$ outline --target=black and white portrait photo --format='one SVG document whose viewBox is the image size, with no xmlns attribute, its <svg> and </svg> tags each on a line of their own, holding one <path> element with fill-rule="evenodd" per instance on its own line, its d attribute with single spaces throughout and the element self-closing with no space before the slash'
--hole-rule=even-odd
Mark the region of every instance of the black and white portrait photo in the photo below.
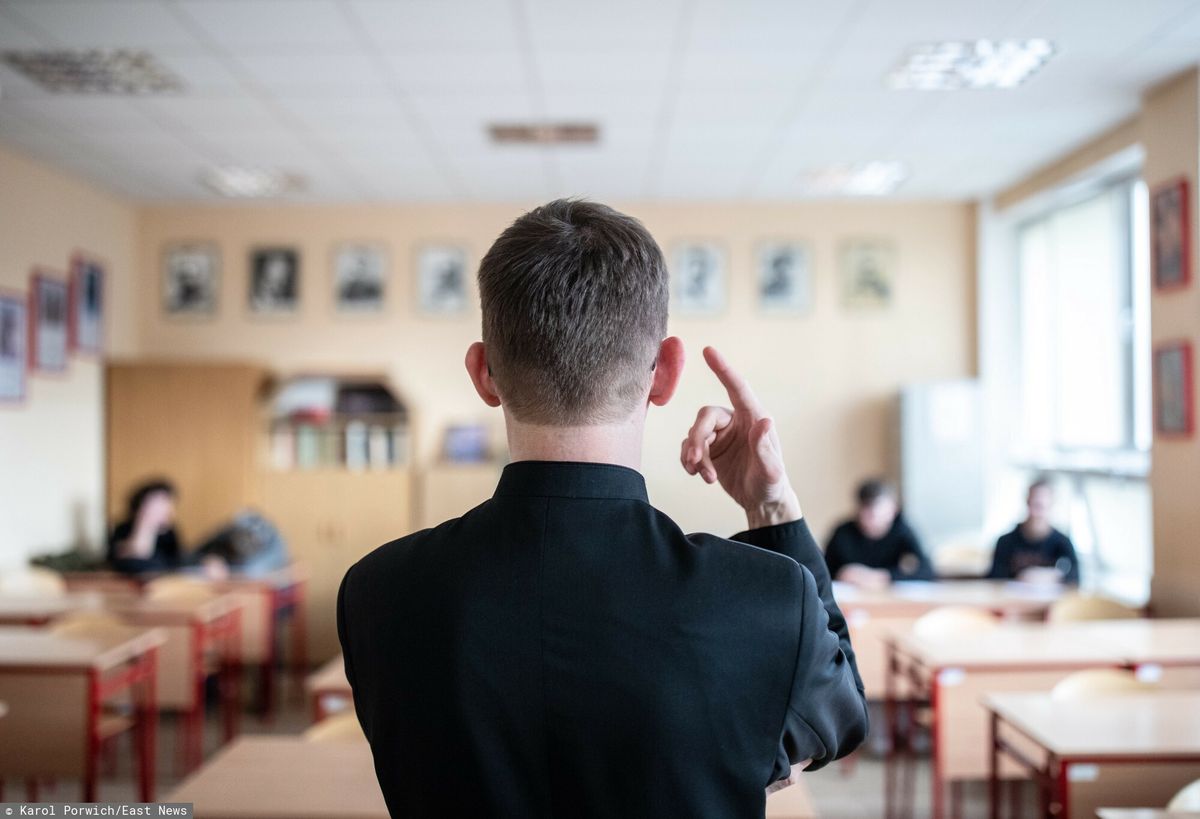
<svg viewBox="0 0 1200 819">
<path fill-rule="evenodd" d="M 1154 283 L 1157 289 L 1172 289 L 1187 285 L 1190 279 L 1190 263 L 1191 259 L 1188 184 L 1186 179 L 1180 179 L 1156 189 L 1151 198 L 1151 211 L 1152 233 L 1151 237 L 1152 265 Z"/>
<path fill-rule="evenodd" d="M 24 398 L 27 361 L 26 346 L 27 331 L 26 318 L 26 301 L 18 296 L 0 294 L 0 402 L 17 402 Z"/>
<path fill-rule="evenodd" d="M 727 294 L 725 252 L 719 244 L 698 242 L 679 245 L 673 255 L 672 288 L 676 312 L 682 315 L 711 315 L 719 313 L 725 308 Z"/>
<path fill-rule="evenodd" d="M 68 286 L 65 279 L 41 273 L 34 273 L 31 286 L 32 321 L 31 344 L 31 358 L 33 369 L 43 372 L 61 372 L 66 369 L 68 357 Z"/>
<path fill-rule="evenodd" d="M 770 314 L 795 314 L 807 312 L 812 305 L 812 286 L 811 257 L 807 246 L 801 243 L 773 242 L 760 245 L 757 256 L 759 304 L 761 311 Z"/>
<path fill-rule="evenodd" d="M 90 353 L 100 352 L 102 347 L 103 325 L 104 269 L 100 262 L 85 256 L 76 256 L 72 262 L 70 285 L 70 335 L 73 349 Z"/>
<path fill-rule="evenodd" d="M 387 274 L 387 256 L 384 248 L 378 245 L 357 243 L 340 245 L 334 250 L 334 274 L 335 302 L 337 311 L 347 313 L 368 313 L 381 311 L 384 304 Z"/>
<path fill-rule="evenodd" d="M 164 308 L 168 316 L 210 316 L 216 313 L 218 300 L 220 261 L 219 253 L 215 244 L 203 243 L 169 245 L 164 252 L 162 281 Z"/>
<path fill-rule="evenodd" d="M 296 312 L 299 299 L 299 253 L 295 248 L 283 247 L 256 248 L 251 254 L 251 270 L 249 299 L 252 312 L 265 315 L 276 314 L 290 314 Z"/>
<path fill-rule="evenodd" d="M 887 307 L 892 303 L 896 253 L 894 245 L 886 240 L 858 239 L 848 241 L 842 246 L 841 261 L 841 272 L 844 307 L 851 309 L 874 309 Z"/>
<path fill-rule="evenodd" d="M 433 314 L 447 314 L 460 313 L 466 309 L 468 280 L 465 249 L 459 246 L 447 245 L 431 245 L 420 249 L 417 258 L 417 290 L 418 302 L 421 312 Z"/>
</svg>

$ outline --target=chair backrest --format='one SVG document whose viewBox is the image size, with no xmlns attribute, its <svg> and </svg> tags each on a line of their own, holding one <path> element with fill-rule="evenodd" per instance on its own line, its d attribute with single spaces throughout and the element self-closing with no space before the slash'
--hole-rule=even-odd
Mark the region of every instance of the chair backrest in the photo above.
<svg viewBox="0 0 1200 819">
<path fill-rule="evenodd" d="M 51 632 L 59 636 L 85 638 L 95 638 L 104 636 L 127 628 L 120 619 L 110 613 L 102 611 L 78 611 L 65 616 L 54 621 L 50 628 Z"/>
<path fill-rule="evenodd" d="M 1051 691 L 1051 699 L 1061 701 L 1081 700 L 1092 697 L 1142 693 L 1155 690 L 1154 684 L 1139 680 L 1132 671 L 1119 669 L 1089 669 L 1073 673 L 1058 682 Z"/>
<path fill-rule="evenodd" d="M 66 583 L 60 574 L 48 569 L 32 566 L 8 572 L 0 573 L 0 594 L 35 596 L 60 596 L 66 593 Z"/>
<path fill-rule="evenodd" d="M 155 579 L 146 585 L 144 593 L 149 600 L 182 600 L 189 601 L 204 600 L 218 594 L 212 585 L 201 579 L 188 576 L 168 576 Z"/>
<path fill-rule="evenodd" d="M 986 610 L 968 606 L 945 606 L 931 610 L 914 621 L 913 630 L 918 637 L 935 639 L 973 634 L 994 629 L 1000 624 L 997 618 Z"/>
<path fill-rule="evenodd" d="M 363 741 L 365 738 L 355 712 L 351 710 L 325 719 L 308 728 L 303 734 L 305 741 L 323 742 Z"/>
<path fill-rule="evenodd" d="M 1167 810 L 1177 812 L 1200 812 L 1200 779 L 1197 779 L 1186 786 L 1177 793 L 1167 805 Z"/>
<path fill-rule="evenodd" d="M 1135 619 L 1141 616 L 1140 611 L 1104 596 L 1081 594 L 1070 594 L 1055 602 L 1051 607 L 1047 616 L 1048 622 L 1057 623 L 1096 620 L 1110 620 Z"/>
</svg>

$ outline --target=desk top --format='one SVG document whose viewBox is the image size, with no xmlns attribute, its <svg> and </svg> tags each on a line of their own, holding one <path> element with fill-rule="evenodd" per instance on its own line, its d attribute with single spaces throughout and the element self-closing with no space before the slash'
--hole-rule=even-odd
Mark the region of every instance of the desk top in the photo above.
<svg viewBox="0 0 1200 819">
<path fill-rule="evenodd" d="M 258 736 L 240 738 L 181 784 L 165 801 L 194 803 L 196 817 L 207 819 L 387 819 L 388 813 L 376 779 L 370 749 L 365 741 L 310 742 L 298 737 L 273 737 Z"/>
<path fill-rule="evenodd" d="M 1064 668 L 1135 663 L 1200 664 L 1200 619 L 1133 620 L 1077 622 L 1054 625 L 1038 623 L 1003 624 L 992 630 L 975 633 L 969 637 L 921 638 L 913 634 L 910 627 L 891 629 L 883 639 L 917 662 L 930 667 L 1009 667 L 1015 669 Z"/>
<path fill-rule="evenodd" d="M 1053 700 L 1048 693 L 1011 693 L 987 695 L 983 699 L 984 706 L 1048 751 L 1060 756 L 1094 759 L 1108 757 L 1142 757 L 1160 759 L 1175 757 L 1200 757 L 1200 691 L 1172 691 L 1143 694 L 1111 695 L 1075 701 Z"/>
<path fill-rule="evenodd" d="M 834 596 L 840 606 L 849 609 L 864 609 L 872 612 L 902 614 L 918 614 L 940 606 L 951 605 L 971 606 L 1012 613 L 1032 613 L 1046 610 L 1065 593 L 1062 586 L 1048 586 L 1008 581 L 970 580 L 966 581 L 908 581 L 898 582 L 883 590 L 866 590 L 840 582 L 833 582 Z"/>
<path fill-rule="evenodd" d="M 131 599 L 125 598 L 111 599 L 105 603 L 105 608 L 127 622 L 145 626 L 187 625 L 193 623 L 211 623 L 232 611 L 242 609 L 242 603 L 231 594 L 214 594 L 213 596 L 198 599 L 142 598 Z"/>
<path fill-rule="evenodd" d="M 269 572 L 259 576 L 244 576 L 234 573 L 227 579 L 210 581 L 215 588 L 224 591 L 237 591 L 252 588 L 262 588 L 285 589 L 307 581 L 311 575 L 304 564 L 293 563 L 280 569 Z"/>
<path fill-rule="evenodd" d="M 165 635 L 160 629 L 132 627 L 120 629 L 104 639 L 61 636 L 43 628 L 4 626 L 0 628 L 0 673 L 6 670 L 25 670 L 35 668 L 52 668 L 58 670 L 105 670 L 114 667 L 164 643 Z"/>
<path fill-rule="evenodd" d="M 342 691 L 349 692 L 350 688 L 345 672 L 343 655 L 339 654 L 308 676 L 305 681 L 305 689 L 310 693 L 317 692 Z"/>
<path fill-rule="evenodd" d="M 36 620 L 46 620 L 77 611 L 101 609 L 104 597 L 98 592 L 68 592 L 60 595 L 0 595 L 0 623 L 8 623 L 19 624 Z"/>
<path fill-rule="evenodd" d="M 1200 813 L 1168 811 L 1161 808 L 1100 808 L 1097 812 L 1099 819 L 1196 819 L 1200 817 Z"/>
</svg>

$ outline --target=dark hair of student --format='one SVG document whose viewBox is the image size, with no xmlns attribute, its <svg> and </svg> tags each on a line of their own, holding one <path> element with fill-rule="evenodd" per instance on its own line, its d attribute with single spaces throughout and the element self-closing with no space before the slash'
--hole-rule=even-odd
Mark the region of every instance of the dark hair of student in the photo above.
<svg viewBox="0 0 1200 819">
<path fill-rule="evenodd" d="M 857 488 L 856 497 L 860 507 L 867 507 L 884 497 L 895 497 L 895 492 L 892 486 L 885 480 L 878 478 L 864 480 Z"/>
<path fill-rule="evenodd" d="M 1053 490 L 1053 484 L 1050 478 L 1044 475 L 1039 475 L 1030 484 L 1028 488 L 1028 495 L 1040 489 L 1044 489 Z"/>
<path fill-rule="evenodd" d="M 668 306 L 668 272 L 659 246 L 639 221 L 604 205 L 583 200 L 555 200 L 523 215 L 501 234 L 481 261 L 478 276 L 482 314 L 482 333 L 489 369 L 507 408 L 520 421 L 556 426 L 603 423 L 626 417 L 648 390 L 660 343 L 666 334 Z"/>
<path fill-rule="evenodd" d="M 129 521 L 135 521 L 143 505 L 151 495 L 161 492 L 165 492 L 173 497 L 177 495 L 177 491 L 173 483 L 164 478 L 156 478 L 140 484 L 131 494 L 128 501 L 127 513 Z"/>
</svg>

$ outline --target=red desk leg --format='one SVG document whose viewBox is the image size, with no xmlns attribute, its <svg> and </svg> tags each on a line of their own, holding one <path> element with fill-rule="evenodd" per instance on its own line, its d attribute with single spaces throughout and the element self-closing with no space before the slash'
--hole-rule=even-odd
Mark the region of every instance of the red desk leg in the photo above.
<svg viewBox="0 0 1200 819">
<path fill-rule="evenodd" d="M 1000 819 L 1000 788 L 999 765 L 999 714 L 993 710 L 990 715 L 989 780 L 989 813 L 990 819 Z"/>
<path fill-rule="evenodd" d="M 932 813 L 933 819 L 941 819 L 945 816 L 944 809 L 944 795 L 945 784 L 942 765 L 942 749 L 939 735 L 940 717 L 939 710 L 940 678 L 940 669 L 931 669 L 930 686 L 931 720 L 930 729 L 930 740 L 932 748 L 931 778 L 932 784 Z"/>
<path fill-rule="evenodd" d="M 1057 760 L 1056 792 L 1055 797 L 1052 801 L 1050 808 L 1051 813 L 1063 819 L 1069 819 L 1070 815 L 1069 800 L 1069 780 L 1068 776 L 1070 764 L 1067 760 Z"/>
<path fill-rule="evenodd" d="M 145 653 L 140 661 L 142 668 L 141 692 L 137 722 L 139 757 L 140 798 L 143 802 L 150 803 L 154 801 L 156 764 L 156 725 L 158 717 L 156 684 L 157 664 L 157 649 L 152 648 Z"/>
<path fill-rule="evenodd" d="M 306 673 L 308 666 L 307 656 L 306 609 L 306 588 L 305 581 L 296 581 L 292 587 L 292 655 L 291 664 L 294 671 L 301 676 Z M 303 686 L 298 686 L 297 690 L 302 698 Z"/>
<path fill-rule="evenodd" d="M 191 626 L 191 642 L 193 674 L 193 701 L 191 707 L 185 716 L 186 733 L 185 748 L 185 771 L 191 772 L 202 763 L 204 743 L 204 719 L 206 700 L 205 650 L 208 639 L 206 624 L 194 621 Z"/>
<path fill-rule="evenodd" d="M 222 657 L 220 675 L 224 724 L 224 740 L 227 744 L 237 736 L 240 710 L 240 689 L 241 667 L 240 659 L 241 643 L 241 610 L 234 610 L 225 615 L 222 622 Z"/>
<path fill-rule="evenodd" d="M 278 589 L 271 587 L 266 597 L 266 625 L 267 643 L 259 678 L 259 701 L 261 705 L 261 720 L 268 723 L 273 720 L 275 700 L 275 676 L 278 659 L 280 611 L 282 606 L 282 593 Z"/>
<path fill-rule="evenodd" d="M 93 669 L 88 672 L 88 694 L 87 699 L 85 764 L 83 782 L 83 802 L 96 802 L 100 743 L 99 730 L 102 704 L 100 694 L 101 681 L 99 672 Z"/>
</svg>

